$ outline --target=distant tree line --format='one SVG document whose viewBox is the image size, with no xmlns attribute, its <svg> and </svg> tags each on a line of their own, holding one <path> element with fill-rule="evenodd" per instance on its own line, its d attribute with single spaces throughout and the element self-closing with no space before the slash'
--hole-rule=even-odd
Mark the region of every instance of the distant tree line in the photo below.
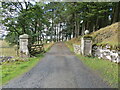
<svg viewBox="0 0 120 90">
<path fill-rule="evenodd" d="M 118 22 L 120 21 L 120 11 L 119 13 L 120 7 L 120 2 L 53 2 L 47 3 L 37 2 L 34 4 L 33 4 L 29 2 L 2 2 L 2 14 L 1 14 L 3 18 L 2 22 L 8 31 L 10 31 L 6 38 L 9 42 L 13 43 L 17 43 L 19 35 L 26 33 L 27 34 L 32 38 L 32 43 L 36 42 L 37 41 L 42 41 L 47 39 L 47 36 L 49 36 L 51 41 L 55 41 L 56 42 L 69 39 L 76 37 L 76 38 L 81 35 L 84 35 L 84 31 L 87 30 L 91 31 L 89 32 L 94 32 L 104 27 L 113 23 Z"/>
</svg>

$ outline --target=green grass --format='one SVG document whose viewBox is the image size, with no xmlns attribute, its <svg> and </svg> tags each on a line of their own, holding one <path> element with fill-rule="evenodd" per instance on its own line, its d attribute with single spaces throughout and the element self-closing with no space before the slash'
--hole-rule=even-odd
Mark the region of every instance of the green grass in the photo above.
<svg viewBox="0 0 120 90">
<path fill-rule="evenodd" d="M 111 62 L 107 60 L 100 59 L 91 57 L 92 58 L 88 57 L 85 57 L 81 55 L 77 55 L 83 63 L 87 65 L 89 67 L 96 71 L 98 74 L 99 75 L 100 73 L 100 75 L 103 79 L 103 80 L 108 82 L 112 87 L 117 88 L 118 86 L 118 64 Z"/>
<path fill-rule="evenodd" d="M 44 44 L 44 46 L 46 53 L 54 44 L 55 43 L 48 43 Z"/>
<path fill-rule="evenodd" d="M 65 43 L 72 53 L 73 52 L 74 52 L 73 44 L 69 41 L 65 42 Z"/>
<path fill-rule="evenodd" d="M 109 82 L 107 83 L 111 85 L 111 87 L 118 88 L 118 64 L 111 62 L 107 60 L 99 59 L 95 57 L 87 57 L 80 55 L 76 55 L 85 65 L 89 67 L 96 72 L 99 76 L 103 78 L 103 80 Z M 71 43 L 70 42 L 66 42 L 66 44 L 70 50 L 71 51 L 73 52 L 73 47 Z"/>
<path fill-rule="evenodd" d="M 27 61 L 19 61 L 8 63 L 2 65 L 2 73 L 1 71 L 2 75 L 2 84 L 8 83 L 7 82 L 15 77 L 20 75 L 28 71 L 40 61 L 43 56 L 42 54 L 37 57 L 33 58 L 29 58 L 29 60 Z"/>
</svg>

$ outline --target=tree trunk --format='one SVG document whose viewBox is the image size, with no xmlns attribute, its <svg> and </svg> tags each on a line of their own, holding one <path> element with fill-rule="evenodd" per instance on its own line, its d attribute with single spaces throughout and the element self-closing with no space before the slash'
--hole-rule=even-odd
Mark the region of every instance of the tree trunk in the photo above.
<svg viewBox="0 0 120 90">
<path fill-rule="evenodd" d="M 75 32 L 75 38 L 79 37 L 77 35 L 77 22 L 76 17 L 77 19 L 76 15 L 77 16 L 75 12 L 74 17 L 74 23 L 75 21 L 74 25 L 75 29 L 74 28 Z"/>
<path fill-rule="evenodd" d="M 59 31 L 59 40 L 60 42 L 61 32 L 61 24 L 60 22 Z"/>
<path fill-rule="evenodd" d="M 120 14 L 119 10 L 120 8 L 120 2 L 117 2 L 113 9 L 114 10 L 113 19 L 112 23 L 118 22 L 119 20 L 120 15 L 119 17 Z"/>
<path fill-rule="evenodd" d="M 82 26 L 82 35 L 84 35 L 85 27 L 85 23 L 83 21 Z"/>
<path fill-rule="evenodd" d="M 59 30 L 58 29 L 59 29 L 58 25 L 60 24 L 57 24 L 57 42 L 59 41 Z"/>
</svg>

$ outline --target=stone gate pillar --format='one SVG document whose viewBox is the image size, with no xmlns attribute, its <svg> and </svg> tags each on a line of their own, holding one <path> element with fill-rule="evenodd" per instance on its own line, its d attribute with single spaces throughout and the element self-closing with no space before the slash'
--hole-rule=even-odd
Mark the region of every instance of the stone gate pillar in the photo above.
<svg viewBox="0 0 120 90">
<path fill-rule="evenodd" d="M 85 37 L 81 38 L 81 51 L 82 55 L 83 55 L 87 56 L 92 55 L 92 37 Z"/>
<path fill-rule="evenodd" d="M 29 57 L 30 56 L 29 53 L 28 46 L 29 42 L 28 39 L 29 41 L 29 36 L 26 34 L 21 35 L 19 37 L 19 41 L 20 53 L 20 57 Z"/>
</svg>

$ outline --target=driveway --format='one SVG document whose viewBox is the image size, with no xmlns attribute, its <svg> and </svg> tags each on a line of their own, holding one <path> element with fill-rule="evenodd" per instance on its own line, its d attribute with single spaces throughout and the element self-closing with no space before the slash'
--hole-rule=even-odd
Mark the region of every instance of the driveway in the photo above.
<svg viewBox="0 0 120 90">
<path fill-rule="evenodd" d="M 64 43 L 57 43 L 49 50 L 50 51 L 46 53 L 44 58 L 33 68 L 31 70 L 20 77 L 10 81 L 7 85 L 4 86 L 4 88 L 108 88 L 109 86 L 104 82 L 102 80 L 99 76 L 98 74 L 97 74 L 82 63 L 82 61 L 77 58 L 73 53 L 71 53 Z"/>
</svg>

